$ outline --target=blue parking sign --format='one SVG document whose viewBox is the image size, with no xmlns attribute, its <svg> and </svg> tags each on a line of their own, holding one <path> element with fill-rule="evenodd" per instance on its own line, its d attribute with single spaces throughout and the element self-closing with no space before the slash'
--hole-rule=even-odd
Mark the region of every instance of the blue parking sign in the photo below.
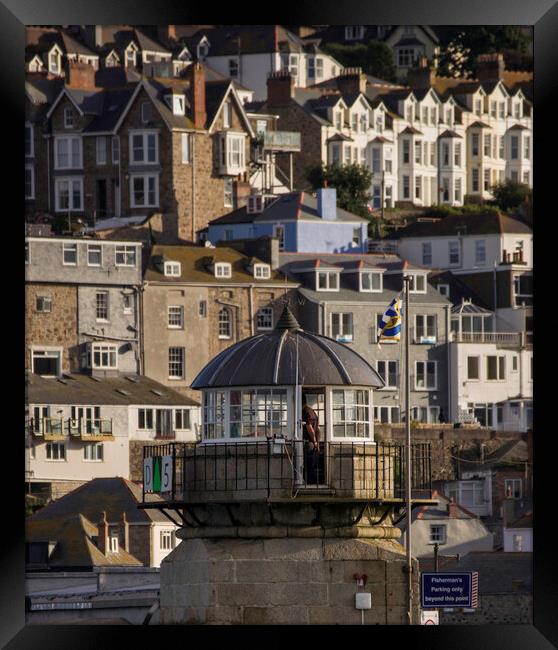
<svg viewBox="0 0 558 650">
<path fill-rule="evenodd" d="M 423 608 L 453 608 L 457 607 L 464 608 L 476 608 L 478 604 L 478 572 L 463 572 L 451 573 L 437 572 L 435 573 L 422 573 L 421 580 L 421 604 Z"/>
</svg>

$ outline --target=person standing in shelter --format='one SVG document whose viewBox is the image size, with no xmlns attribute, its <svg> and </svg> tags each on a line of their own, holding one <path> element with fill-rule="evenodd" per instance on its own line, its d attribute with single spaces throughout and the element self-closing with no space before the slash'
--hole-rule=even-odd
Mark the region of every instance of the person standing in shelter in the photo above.
<svg viewBox="0 0 558 650">
<path fill-rule="evenodd" d="M 319 457 L 320 451 L 320 430 L 318 422 L 318 417 L 315 411 L 308 405 L 306 396 L 304 394 L 302 400 L 303 405 L 302 410 L 303 432 L 303 437 L 305 449 L 305 466 L 306 480 L 307 484 L 318 484 Z"/>
</svg>

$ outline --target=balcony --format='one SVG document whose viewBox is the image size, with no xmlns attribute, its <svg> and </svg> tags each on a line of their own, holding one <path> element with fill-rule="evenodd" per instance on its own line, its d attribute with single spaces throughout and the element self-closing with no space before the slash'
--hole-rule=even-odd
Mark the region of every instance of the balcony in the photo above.
<svg viewBox="0 0 558 650">
<path fill-rule="evenodd" d="M 307 442 L 272 438 L 258 442 L 228 443 L 204 443 L 193 446 L 177 443 L 144 447 L 144 472 L 156 478 L 144 480 L 143 503 L 149 503 L 151 495 L 158 494 L 167 502 L 210 503 L 267 502 L 293 501 L 317 496 L 328 500 L 343 499 L 401 502 L 405 500 L 405 446 L 396 443 L 326 442 L 320 443 L 320 452 L 314 456 L 314 452 L 308 449 Z M 411 492 L 413 499 L 431 499 L 431 452 L 429 443 L 413 443 L 412 448 L 413 467 Z"/>
<path fill-rule="evenodd" d="M 85 419 L 68 419 L 67 426 L 70 436 L 85 441 L 101 441 L 113 439 L 113 426 L 112 419 Z"/>
<path fill-rule="evenodd" d="M 263 149 L 268 150 L 284 152 L 299 152 L 301 149 L 301 134 L 298 132 L 276 131 L 267 131 L 263 133 Z"/>
<path fill-rule="evenodd" d="M 64 428 L 63 418 L 59 417 L 44 417 L 37 420 L 31 418 L 28 422 L 28 430 L 33 437 L 42 439 L 46 441 L 51 441 L 64 440 L 67 436 L 67 432 Z"/>
<path fill-rule="evenodd" d="M 453 332 L 453 341 L 460 343 L 488 343 L 500 345 L 507 347 L 520 347 L 522 344 L 522 336 L 520 332 Z"/>
</svg>

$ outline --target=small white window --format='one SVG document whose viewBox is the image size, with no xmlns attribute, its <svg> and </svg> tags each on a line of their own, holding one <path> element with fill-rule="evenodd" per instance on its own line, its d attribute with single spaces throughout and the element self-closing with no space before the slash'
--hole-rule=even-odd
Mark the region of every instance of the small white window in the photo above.
<svg viewBox="0 0 558 650">
<path fill-rule="evenodd" d="M 383 360 L 381 361 L 377 361 L 377 369 L 378 373 L 385 383 L 385 387 L 383 388 L 390 389 L 397 388 L 398 384 L 398 362 L 394 360 Z"/>
<path fill-rule="evenodd" d="M 348 343 L 353 341 L 353 314 L 349 312 L 350 313 L 331 313 L 331 337 L 339 342 Z"/>
<path fill-rule="evenodd" d="M 112 139 L 112 162 L 117 165 L 120 161 L 120 143 L 119 136 L 113 136 Z"/>
<path fill-rule="evenodd" d="M 115 251 L 115 266 L 123 266 L 136 267 L 136 247 L 123 245 L 124 246 L 116 246 Z"/>
<path fill-rule="evenodd" d="M 184 306 L 179 306 L 174 305 L 168 307 L 168 329 L 183 329 L 184 323 Z"/>
<path fill-rule="evenodd" d="M 56 443 L 47 443 L 46 448 L 46 459 L 54 461 L 66 461 L 66 452 L 64 443 Z"/>
<path fill-rule="evenodd" d="M 169 379 L 184 379 L 184 367 L 185 351 L 184 347 L 169 347 Z"/>
<path fill-rule="evenodd" d="M 269 330 L 273 329 L 273 309 L 268 307 L 258 309 L 256 316 L 256 325 L 258 330 Z"/>
<path fill-rule="evenodd" d="M 427 290 L 426 285 L 426 276 L 423 274 L 410 274 L 411 280 L 409 288 L 409 293 L 426 293 Z"/>
<path fill-rule="evenodd" d="M 190 409 L 175 409 L 175 429 L 180 431 L 187 430 L 191 429 Z"/>
<path fill-rule="evenodd" d="M 114 533 L 110 535 L 109 540 L 109 548 L 110 552 L 118 553 L 119 544 L 118 535 Z"/>
<path fill-rule="evenodd" d="M 254 264 L 254 277 L 260 279 L 270 279 L 270 266 L 266 264 Z"/>
<path fill-rule="evenodd" d="M 44 296 L 37 296 L 36 301 L 36 311 L 43 313 L 50 313 L 52 310 L 52 298 Z"/>
<path fill-rule="evenodd" d="M 69 265 L 76 266 L 78 262 L 77 244 L 63 244 L 63 265 Z"/>
<path fill-rule="evenodd" d="M 118 365 L 117 364 L 117 347 L 115 344 L 93 343 L 91 345 L 91 367 L 95 369 L 117 369 Z"/>
<path fill-rule="evenodd" d="M 168 277 L 181 277 L 181 263 L 177 262 L 164 262 L 164 275 Z"/>
<path fill-rule="evenodd" d="M 232 336 L 232 322 L 231 313 L 230 309 L 224 307 L 219 311 L 218 318 L 218 339 L 230 339 Z"/>
<path fill-rule="evenodd" d="M 57 178 L 55 181 L 55 210 L 58 212 L 83 211 L 83 178 Z"/>
<path fill-rule="evenodd" d="M 153 409 L 138 409 L 138 429 L 143 430 L 153 430 Z"/>
<path fill-rule="evenodd" d="M 88 266 L 102 266 L 102 245 L 88 245 L 87 250 L 87 262 Z"/>
<path fill-rule="evenodd" d="M 383 279 L 381 273 L 373 272 L 360 272 L 360 291 L 367 292 L 382 292 Z"/>
<path fill-rule="evenodd" d="M 63 113 L 64 117 L 64 127 L 67 128 L 73 128 L 74 126 L 74 113 L 72 108 L 65 108 Z"/>
<path fill-rule="evenodd" d="M 96 321 L 109 321 L 109 295 L 108 291 L 96 291 Z"/>
<path fill-rule="evenodd" d="M 230 100 L 226 100 L 223 107 L 223 128 L 230 128 L 232 121 L 232 106 Z"/>
<path fill-rule="evenodd" d="M 154 207 L 158 207 L 159 203 L 159 178 L 158 174 L 153 175 L 149 174 L 134 174 L 130 176 L 130 191 L 131 207 L 137 208 Z"/>
<path fill-rule="evenodd" d="M 316 273 L 316 291 L 339 291 L 339 273 L 334 271 L 333 272 L 325 271 L 321 271 Z"/>
<path fill-rule="evenodd" d="M 215 264 L 215 277 L 222 278 L 232 278 L 232 269 L 230 263 L 225 263 L 221 262 Z"/>
<path fill-rule="evenodd" d="M 107 161 L 107 140 L 105 136 L 100 136 L 96 138 L 96 161 L 97 165 L 106 165 Z"/>
<path fill-rule="evenodd" d="M 446 525 L 430 525 L 430 543 L 433 544 L 437 543 L 440 544 L 446 544 Z"/>
<path fill-rule="evenodd" d="M 103 443 L 86 443 L 84 446 L 84 461 L 97 462 L 102 462 L 104 458 L 103 457 Z"/>
<path fill-rule="evenodd" d="M 415 390 L 433 390 L 437 388 L 437 362 L 433 361 L 417 361 L 415 364 Z"/>
<path fill-rule="evenodd" d="M 172 550 L 175 546 L 175 534 L 173 530 L 161 530 L 160 533 L 160 550 Z"/>
<path fill-rule="evenodd" d="M 437 289 L 440 294 L 441 295 L 445 297 L 449 297 L 450 288 L 448 284 L 438 284 Z"/>
<path fill-rule="evenodd" d="M 188 164 L 191 162 L 190 143 L 190 133 L 181 133 L 182 153 L 182 164 Z"/>
<path fill-rule="evenodd" d="M 60 375 L 61 371 L 62 349 L 44 348 L 46 349 L 36 349 L 32 350 L 32 372 L 41 376 L 48 377 L 56 377 Z"/>
</svg>

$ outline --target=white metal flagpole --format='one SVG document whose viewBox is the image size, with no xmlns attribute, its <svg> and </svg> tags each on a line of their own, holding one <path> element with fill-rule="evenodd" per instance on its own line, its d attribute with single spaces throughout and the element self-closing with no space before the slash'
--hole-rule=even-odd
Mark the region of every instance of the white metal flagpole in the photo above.
<svg viewBox="0 0 558 650">
<path fill-rule="evenodd" d="M 411 499 L 411 474 L 412 470 L 411 451 L 410 401 L 410 375 L 409 352 L 409 324 L 410 320 L 409 307 L 409 285 L 412 279 L 411 276 L 406 275 L 403 279 L 405 284 L 405 307 L 404 311 L 405 327 L 405 413 L 406 435 L 406 507 L 407 520 L 406 533 L 407 579 L 408 577 L 408 613 L 409 625 L 413 624 L 412 614 L 413 610 L 413 591 L 412 568 L 411 543 L 411 512 L 412 508 Z"/>
</svg>

